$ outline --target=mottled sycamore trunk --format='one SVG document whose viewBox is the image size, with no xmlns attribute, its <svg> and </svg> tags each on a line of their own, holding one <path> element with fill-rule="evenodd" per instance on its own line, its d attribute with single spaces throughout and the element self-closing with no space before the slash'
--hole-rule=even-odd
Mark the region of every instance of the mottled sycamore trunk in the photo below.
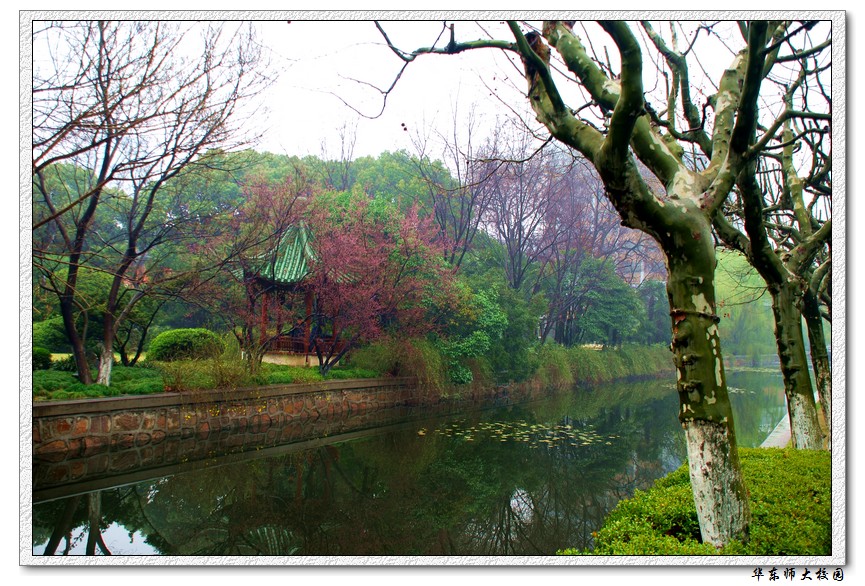
<svg viewBox="0 0 865 586">
<path fill-rule="evenodd" d="M 98 369 L 97 383 L 106 386 L 110 386 L 114 357 L 113 351 L 115 336 L 115 326 L 116 320 L 115 315 L 111 307 L 112 297 L 109 295 L 109 307 L 104 314 L 102 338 L 101 342 L 102 346 L 99 360 Z"/>
<path fill-rule="evenodd" d="M 831 416 L 832 412 L 831 407 L 832 396 L 831 389 L 831 365 L 825 339 L 823 324 L 823 319 L 820 313 L 818 299 L 810 292 L 806 292 L 804 299 L 803 312 L 808 333 L 811 353 L 811 360 L 814 371 L 817 393 L 819 397 L 827 428 L 829 441 L 831 441 Z"/>
<path fill-rule="evenodd" d="M 111 378 L 111 374 L 113 366 L 113 347 L 103 345 L 99 361 L 97 383 L 106 386 L 110 386 Z"/>
<path fill-rule="evenodd" d="M 819 424 L 813 390 L 810 379 L 802 329 L 802 315 L 799 303 L 800 299 L 792 285 L 769 286 L 772 299 L 772 306 L 775 322 L 775 334 L 781 368 L 783 375 L 791 430 L 794 447 L 798 449 L 822 449 L 822 435 Z"/>
<path fill-rule="evenodd" d="M 667 289 L 671 308 L 674 356 L 680 402 L 679 416 L 686 434 L 691 482 L 703 540 L 719 548 L 733 540 L 748 540 L 751 517 L 748 496 L 740 470 L 731 406 L 728 397 L 715 310 L 714 285 L 715 255 L 710 221 L 732 187 L 745 159 L 756 121 L 756 106 L 762 61 L 749 59 L 746 50 L 739 53 L 722 77 L 714 104 L 715 116 L 711 160 L 705 171 L 695 173 L 649 120 L 642 83 L 643 65 L 640 44 L 623 21 L 601 21 L 600 26 L 613 38 L 621 57 L 621 76 L 612 80 L 598 67 L 570 26 L 561 20 L 544 22 L 543 37 L 559 53 L 565 64 L 601 108 L 612 111 L 605 134 L 576 116 L 577 111 L 567 107 L 554 82 L 549 64 L 549 48 L 535 32 L 523 35 L 516 22 L 509 23 L 524 63 L 530 102 L 539 119 L 555 138 L 585 154 L 601 176 L 608 196 L 626 225 L 654 236 L 667 257 L 668 275 Z M 661 196 L 645 182 L 634 156 L 644 163 L 666 188 Z M 749 30 L 749 45 L 762 46 L 767 26 L 758 23 Z"/>
<path fill-rule="evenodd" d="M 690 480 L 703 541 L 718 547 L 727 545 L 733 538 L 747 543 L 749 537 L 750 515 L 749 497 L 741 475 L 732 426 L 706 420 L 691 419 L 683 422 L 687 445 Z"/>
<path fill-rule="evenodd" d="M 711 234 L 706 221 L 703 228 L 666 242 L 669 274 L 667 288 L 671 309 L 673 337 L 672 346 L 677 374 L 677 386 L 680 402 L 679 418 L 685 431 L 691 483 L 703 540 L 719 547 L 735 539 L 747 541 L 751 516 L 748 497 L 740 469 L 732 412 L 727 389 L 715 308 L 714 289 L 715 256 Z"/>
<path fill-rule="evenodd" d="M 808 368 L 808 360 L 805 354 L 805 341 L 802 335 L 802 313 L 799 304 L 801 299 L 792 286 L 769 286 L 769 292 L 772 296 L 772 312 L 775 317 L 775 341 L 778 346 L 778 357 L 781 362 L 781 372 L 784 376 L 784 393 L 787 397 L 787 413 L 790 419 L 790 428 L 793 438 L 793 447 L 802 450 L 820 450 L 823 445 L 823 438 L 817 418 L 817 406 L 814 400 L 814 393 Z"/>
</svg>

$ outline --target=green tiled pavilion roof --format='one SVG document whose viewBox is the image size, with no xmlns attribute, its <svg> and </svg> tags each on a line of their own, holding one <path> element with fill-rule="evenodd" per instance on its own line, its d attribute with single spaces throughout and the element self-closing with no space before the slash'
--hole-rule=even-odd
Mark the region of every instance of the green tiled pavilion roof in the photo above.
<svg viewBox="0 0 865 586">
<path fill-rule="evenodd" d="M 264 262 L 257 273 L 258 277 L 278 284 L 289 285 L 295 284 L 303 280 L 309 272 L 309 262 L 315 257 L 310 244 L 310 235 L 308 229 L 303 225 L 290 228 L 283 236 L 273 259 Z"/>
</svg>

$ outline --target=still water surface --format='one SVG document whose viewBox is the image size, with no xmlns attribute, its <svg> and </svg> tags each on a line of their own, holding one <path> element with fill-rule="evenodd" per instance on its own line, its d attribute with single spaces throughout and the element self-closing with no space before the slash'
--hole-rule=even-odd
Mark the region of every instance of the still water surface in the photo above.
<svg viewBox="0 0 865 586">
<path fill-rule="evenodd" d="M 410 421 L 353 439 L 261 457 L 37 504 L 33 508 L 33 553 L 41 556 L 48 548 L 56 554 L 85 554 L 88 538 L 96 552 L 124 555 L 550 555 L 565 547 L 591 548 L 593 534 L 616 503 L 678 467 L 685 459 L 683 434 L 676 418 L 678 401 L 673 386 L 666 381 L 643 381 L 582 389 L 534 403 L 480 410 L 443 418 Z M 758 446 L 785 414 L 784 388 L 778 373 L 732 372 L 728 376 L 740 446 Z"/>
</svg>

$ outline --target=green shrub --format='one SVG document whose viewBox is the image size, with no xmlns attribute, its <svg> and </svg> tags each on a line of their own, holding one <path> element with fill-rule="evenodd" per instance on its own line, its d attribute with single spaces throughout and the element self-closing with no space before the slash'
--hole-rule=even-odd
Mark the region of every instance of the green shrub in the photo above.
<svg viewBox="0 0 865 586">
<path fill-rule="evenodd" d="M 111 388 L 100 385 L 81 385 L 73 373 L 57 371 L 34 371 L 33 396 L 39 400 L 58 400 L 125 395 L 142 395 L 170 391 L 185 392 L 215 389 L 231 389 L 248 386 L 275 384 L 308 383 L 324 380 L 317 369 L 297 366 L 262 364 L 258 374 L 252 375 L 248 372 L 246 363 L 239 360 L 227 360 L 224 353 L 222 357 L 205 360 L 180 360 L 169 362 L 150 362 L 130 367 L 117 366 L 113 368 Z M 339 367 L 331 370 L 327 379 L 373 378 L 380 375 L 377 371 L 355 367 L 349 368 Z"/>
<path fill-rule="evenodd" d="M 98 384 L 85 385 L 79 382 L 75 382 L 62 390 L 54 392 L 50 394 L 50 400 L 67 400 L 118 396 L 121 394 L 119 390 L 113 387 L 108 387 Z"/>
<path fill-rule="evenodd" d="M 148 360 L 167 362 L 182 360 L 214 358 L 220 355 L 224 349 L 223 341 L 215 333 L 203 328 L 186 328 L 166 331 L 158 335 L 151 343 L 148 350 Z"/>
<path fill-rule="evenodd" d="M 471 383 L 474 379 L 471 369 L 457 361 L 452 361 L 448 370 L 448 374 L 451 382 L 457 385 L 462 385 Z"/>
<path fill-rule="evenodd" d="M 121 394 L 129 394 L 134 395 L 145 394 L 149 394 L 163 391 L 163 381 L 161 373 L 154 368 L 137 365 L 131 367 L 117 366 L 113 367 L 111 379 L 111 386 Z"/>
<path fill-rule="evenodd" d="M 484 356 L 467 359 L 466 364 L 472 374 L 472 379 L 475 384 L 482 386 L 490 386 L 494 384 L 495 380 L 495 374 L 491 362 Z"/>
<path fill-rule="evenodd" d="M 382 375 L 379 372 L 370 368 L 337 366 L 330 370 L 323 378 L 318 369 L 302 366 L 295 366 L 268 364 L 262 364 L 262 373 L 263 377 L 262 384 L 290 384 L 316 382 L 324 380 L 339 380 L 365 378 L 374 378 Z"/>
<path fill-rule="evenodd" d="M 580 383 L 587 384 L 592 384 L 609 380 L 604 357 L 600 351 L 594 348 L 588 347 L 576 346 L 568 349 L 569 358 L 574 379 Z"/>
<path fill-rule="evenodd" d="M 212 359 L 208 361 L 212 369 L 214 387 L 222 389 L 234 389 L 242 387 L 250 386 L 256 382 L 251 375 L 247 364 L 238 358 L 236 359 L 227 359 L 222 356 Z"/>
<path fill-rule="evenodd" d="M 138 381 L 144 379 L 150 379 L 159 378 L 158 372 L 151 368 L 147 368 L 137 365 L 127 367 L 119 365 L 113 367 L 111 377 L 112 385 Z"/>
<path fill-rule="evenodd" d="M 739 450 L 744 479 L 749 491 L 752 517 L 749 543 L 732 542 L 717 552 L 711 545 L 701 543 L 696 511 L 691 490 L 687 464 L 660 480 L 648 491 L 636 491 L 632 498 L 621 501 L 605 520 L 603 526 L 595 535 L 595 547 L 592 551 L 564 550 L 561 554 L 598 555 L 754 555 L 760 556 L 801 555 L 823 556 L 831 554 L 831 460 L 828 451 L 753 448 Z"/>
<path fill-rule="evenodd" d="M 320 381 L 322 378 L 317 369 L 303 367 L 278 365 L 263 363 L 255 375 L 249 372 L 247 363 L 239 360 L 233 360 L 220 357 L 206 360 L 180 360 L 156 363 L 164 381 L 166 390 L 178 392 L 184 392 L 214 389 L 233 389 L 258 385 L 285 384 Z"/>
<path fill-rule="evenodd" d="M 158 370 L 152 368 L 115 366 L 112 372 L 112 382 L 111 387 L 96 384 L 92 385 L 84 385 L 78 381 L 75 373 L 55 370 L 36 371 L 33 375 L 33 389 L 34 397 L 40 400 L 61 400 L 79 398 L 108 397 L 122 395 L 137 395 L 157 393 L 164 390 L 162 376 Z"/>
<path fill-rule="evenodd" d="M 415 376 L 421 384 L 441 389 L 447 380 L 447 363 L 440 350 L 428 340 L 415 338 L 402 340 L 392 339 L 382 340 L 354 350 L 351 355 L 351 363 L 353 367 L 394 376 Z"/>
<path fill-rule="evenodd" d="M 338 367 L 330 370 L 326 378 L 329 379 L 341 380 L 348 379 L 354 379 L 375 378 L 380 376 L 379 372 L 372 369 L 356 367 L 344 368 Z"/>
<path fill-rule="evenodd" d="M 267 364 L 262 364 L 262 371 L 265 384 L 286 384 L 316 382 L 324 380 L 317 368 L 312 368 L 301 366 L 273 365 Z"/>
<path fill-rule="evenodd" d="M 353 349 L 347 357 L 353 367 L 367 368 L 391 375 L 397 370 L 397 360 L 392 351 L 393 349 L 391 343 L 384 341 L 378 341 Z"/>
<path fill-rule="evenodd" d="M 663 345 L 642 346 L 638 345 L 626 345 L 620 348 L 599 349 L 594 347 L 576 346 L 567 349 L 567 361 L 573 378 L 576 382 L 586 384 L 596 384 L 629 377 L 655 375 L 672 371 L 672 362 L 669 350 Z"/>
<path fill-rule="evenodd" d="M 66 335 L 63 318 L 58 316 L 39 322 L 32 323 L 32 342 L 34 346 L 43 347 L 55 353 L 65 353 L 71 351 L 71 346 Z"/>
<path fill-rule="evenodd" d="M 121 386 L 119 385 L 113 386 L 120 394 L 137 395 L 142 395 L 160 393 L 164 391 L 164 384 L 160 375 L 158 378 L 143 379 L 130 381 Z"/>
<path fill-rule="evenodd" d="M 225 361 L 236 362 L 243 362 L 243 353 L 236 335 L 232 333 L 227 333 L 222 336 L 221 339 L 223 346 L 223 350 L 220 358 Z"/>
<path fill-rule="evenodd" d="M 829 451 L 782 449 L 752 449 L 739 451 L 749 454 L 747 458 L 742 460 L 743 474 L 751 496 L 752 527 L 747 551 L 754 555 L 828 555 L 831 551 L 831 481 L 831 460 Z"/>
<path fill-rule="evenodd" d="M 596 535 L 596 546 L 593 553 L 597 555 L 621 555 L 625 553 L 639 556 L 638 549 L 650 544 L 665 543 L 666 550 L 676 542 L 689 549 L 689 553 L 701 544 L 699 525 L 689 484 L 660 487 L 655 487 L 648 492 L 636 491 L 632 498 L 622 501 L 606 519 L 602 528 Z M 713 547 L 709 546 L 706 552 L 713 553 Z M 667 538 L 673 538 L 675 542 L 670 542 Z"/>
<path fill-rule="evenodd" d="M 52 361 L 51 360 L 51 351 L 42 347 L 34 346 L 32 353 L 32 370 L 46 370 L 51 368 Z"/>
<path fill-rule="evenodd" d="M 157 370 L 161 373 L 166 391 L 183 392 L 206 390 L 215 388 L 215 382 L 211 365 L 209 361 L 195 360 L 175 360 L 158 363 Z"/>
</svg>

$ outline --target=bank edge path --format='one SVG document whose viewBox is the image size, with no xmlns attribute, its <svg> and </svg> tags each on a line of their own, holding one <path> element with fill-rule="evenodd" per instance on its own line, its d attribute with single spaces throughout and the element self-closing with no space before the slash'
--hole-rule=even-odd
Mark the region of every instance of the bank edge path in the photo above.
<svg viewBox="0 0 865 586">
<path fill-rule="evenodd" d="M 787 446 L 791 439 L 791 431 L 788 416 L 785 414 L 766 439 L 760 446 L 762 448 L 783 448 Z"/>
</svg>

